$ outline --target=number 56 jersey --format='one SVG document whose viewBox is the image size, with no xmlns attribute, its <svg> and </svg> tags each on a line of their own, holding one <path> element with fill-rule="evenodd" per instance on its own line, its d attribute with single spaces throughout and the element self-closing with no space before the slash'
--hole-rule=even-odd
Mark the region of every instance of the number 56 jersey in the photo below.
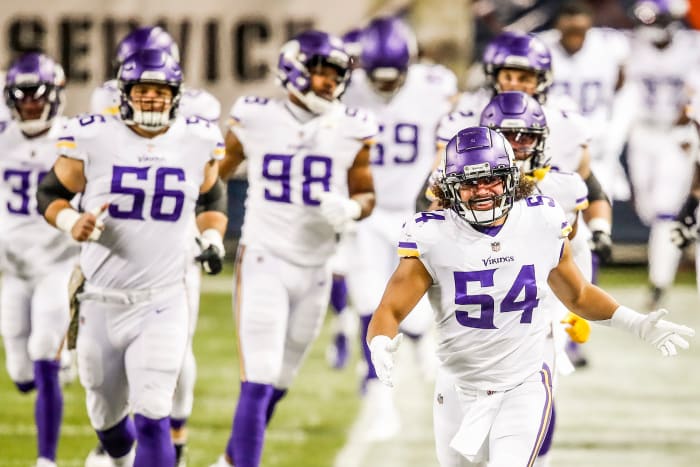
<svg viewBox="0 0 700 467">
<path fill-rule="evenodd" d="M 224 153 L 222 136 L 218 127 L 198 118 L 177 118 L 166 132 L 153 138 L 140 137 L 117 118 L 99 115 L 86 115 L 71 119 L 58 143 L 59 154 L 83 162 L 86 185 L 82 199 L 82 208 L 87 211 L 109 204 L 104 221 L 105 229 L 97 242 L 83 242 L 81 254 L 81 267 L 88 281 L 99 287 L 123 289 L 143 289 L 167 286 L 183 280 L 187 257 L 187 252 L 191 251 L 191 222 L 200 187 L 203 182 L 205 165 L 211 160 L 222 158 Z"/>
<path fill-rule="evenodd" d="M 439 359 L 444 367 L 457 378 L 459 387 L 482 390 L 507 390 L 521 383 L 526 378 L 542 368 L 544 347 L 549 313 L 541 308 L 551 291 L 547 283 L 548 274 L 558 264 L 566 236 L 571 230 L 562 209 L 549 197 L 537 195 L 515 203 L 501 229 L 477 230 L 452 210 L 419 213 L 405 224 L 399 246 L 399 255 L 403 257 L 418 257 L 441 290 L 441 306 L 435 313 Z"/>
<path fill-rule="evenodd" d="M 359 150 L 377 133 L 377 125 L 370 115 L 340 105 L 325 114 L 301 122 L 295 114 L 291 102 L 248 96 L 238 99 L 231 111 L 232 124 L 231 130 L 242 144 L 246 159 L 249 184 L 241 243 L 249 247 L 260 247 L 291 263 L 302 266 L 318 266 L 324 264 L 335 250 L 335 232 L 320 212 L 319 193 L 331 191 L 348 197 L 347 176 Z"/>
</svg>

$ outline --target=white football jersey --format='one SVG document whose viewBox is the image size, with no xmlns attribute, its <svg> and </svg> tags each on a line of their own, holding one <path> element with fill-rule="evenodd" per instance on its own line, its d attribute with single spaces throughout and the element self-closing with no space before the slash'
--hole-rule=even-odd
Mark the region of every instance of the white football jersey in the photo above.
<svg viewBox="0 0 700 467">
<path fill-rule="evenodd" d="M 56 159 L 56 143 L 61 130 L 68 119 L 59 116 L 54 121 L 50 130 L 44 135 L 34 138 L 26 138 L 15 121 L 0 122 L 0 146 L 3 152 L 0 162 L 0 239 L 0 254 L 5 272 L 24 278 L 31 278 L 45 273 L 55 264 L 77 257 L 79 246 L 66 234 L 49 225 L 38 211 L 36 197 L 37 187 L 40 181 L 51 169 Z"/>
<path fill-rule="evenodd" d="M 360 69 L 353 72 L 351 83 L 343 97 L 343 102 L 352 107 L 369 110 L 376 116 L 379 126 L 379 132 L 376 138 L 377 143 L 372 149 L 371 159 L 377 207 L 388 210 L 413 211 L 416 197 L 429 173 L 435 157 L 435 128 L 441 117 L 449 111 L 452 104 L 449 99 L 457 93 L 456 77 L 452 72 L 439 65 L 414 64 L 409 67 L 404 84 L 392 98 L 388 101 L 373 90 L 364 70 Z"/>
<path fill-rule="evenodd" d="M 142 289 L 167 286 L 184 280 L 185 266 L 190 262 L 191 222 L 200 187 L 203 182 L 205 165 L 213 159 L 222 159 L 224 152 L 222 136 L 217 126 L 202 119 L 178 117 L 168 131 L 154 138 L 141 138 L 116 117 L 95 114 L 76 117 L 69 122 L 58 142 L 59 154 L 83 161 L 87 183 L 81 203 L 85 210 L 92 210 L 109 202 L 104 230 L 98 242 L 86 242 L 82 244 L 81 267 L 88 281 L 99 287 L 123 289 Z"/>
<path fill-rule="evenodd" d="M 586 128 L 586 123 L 578 113 L 565 109 L 564 101 L 556 98 L 542 106 L 549 130 L 545 151 L 551 158 L 551 165 L 564 171 L 571 172 L 577 171 L 581 161 L 583 146 L 587 145 L 590 139 L 590 134 Z M 451 138 L 457 134 L 461 129 L 479 125 L 481 113 L 491 99 L 491 91 L 483 88 L 473 93 L 462 93 L 454 111 L 444 116 L 439 122 L 436 133 L 437 146 L 444 148 Z"/>
<path fill-rule="evenodd" d="M 519 384 L 526 378 L 543 367 L 545 339 L 551 317 L 550 312 L 540 307 L 552 293 L 547 283 L 548 274 L 559 262 L 564 240 L 571 229 L 561 208 L 551 197 L 536 195 L 515 203 L 501 229 L 483 234 L 451 210 L 420 213 L 405 223 L 398 251 L 400 257 L 418 257 L 442 291 L 440 310 L 435 310 L 438 356 L 444 368 L 456 377 L 460 387 L 482 390 L 507 390 Z"/>
<path fill-rule="evenodd" d="M 698 58 L 687 51 L 700 49 L 700 37 L 697 31 L 681 30 L 674 34 L 672 42 L 664 49 L 658 49 L 644 39 L 637 37 L 632 41 L 632 52 L 626 68 L 627 79 L 639 95 L 639 106 L 634 111 L 636 119 L 641 123 L 671 127 L 680 116 L 684 105 L 688 104 L 690 98 L 689 89 L 692 71 L 698 67 Z"/>
<path fill-rule="evenodd" d="M 538 35 L 548 46 L 552 56 L 552 65 L 553 83 L 548 92 L 548 98 L 559 95 L 568 96 L 574 100 L 581 114 L 600 131 L 610 117 L 615 91 L 619 76 L 620 69 L 624 64 L 629 54 L 629 39 L 625 34 L 617 30 L 606 28 L 592 28 L 587 32 L 582 48 L 571 56 L 560 43 L 561 33 L 557 30 L 549 30 Z"/>
<path fill-rule="evenodd" d="M 377 127 L 373 117 L 366 113 L 339 105 L 329 112 L 304 123 L 296 118 L 288 106 L 294 105 L 287 100 L 275 100 L 252 96 L 240 97 L 231 109 L 231 117 L 234 122 L 231 128 L 243 146 L 248 168 L 248 188 L 241 244 L 261 247 L 294 264 L 305 266 L 317 266 L 326 262 L 335 249 L 335 232 L 320 212 L 318 195 L 325 191 L 332 191 L 347 196 L 347 173 L 366 140 L 376 135 Z"/>
<path fill-rule="evenodd" d="M 199 89 L 191 89 L 183 86 L 182 94 L 177 114 L 186 117 L 198 117 L 215 123 L 219 120 L 221 112 L 221 106 L 218 100 L 212 95 L 206 91 Z M 90 111 L 92 113 L 110 115 L 119 115 L 120 97 L 117 80 L 109 80 L 92 92 Z"/>
</svg>

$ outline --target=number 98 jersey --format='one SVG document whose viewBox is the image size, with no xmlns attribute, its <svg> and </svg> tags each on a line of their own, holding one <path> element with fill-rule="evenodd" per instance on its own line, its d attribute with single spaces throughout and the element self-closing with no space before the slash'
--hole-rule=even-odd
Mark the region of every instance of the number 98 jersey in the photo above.
<svg viewBox="0 0 700 467">
<path fill-rule="evenodd" d="M 348 197 L 347 174 L 359 150 L 377 133 L 377 125 L 370 115 L 340 105 L 327 113 L 304 122 L 299 120 L 287 106 L 294 105 L 287 101 L 272 100 L 260 97 L 249 96 L 239 98 L 231 110 L 232 125 L 231 130 L 241 142 L 246 157 L 249 186 L 241 241 L 243 245 L 260 247 L 294 264 L 302 266 L 318 266 L 325 263 L 335 250 L 335 231 L 320 213 L 319 193 L 331 191 Z"/>
<path fill-rule="evenodd" d="M 178 117 L 165 133 L 150 139 L 139 136 L 117 118 L 100 115 L 84 115 L 71 119 L 58 142 L 59 154 L 83 162 L 86 185 L 81 204 L 84 210 L 92 210 L 108 203 L 105 229 L 98 242 L 84 242 L 81 254 L 81 267 L 88 281 L 99 287 L 123 289 L 141 289 L 167 286 L 183 280 L 187 257 L 187 252 L 191 251 L 191 223 L 200 187 L 204 180 L 204 168 L 208 161 L 221 159 L 224 153 L 223 142 L 219 128 L 202 119 Z"/>
<path fill-rule="evenodd" d="M 550 271 L 558 264 L 566 236 L 571 231 L 563 211 L 553 199 L 543 195 L 536 195 L 515 203 L 502 227 L 480 232 L 451 210 L 419 213 L 405 224 L 399 244 L 399 255 L 403 257 L 418 257 L 441 290 L 441 306 L 435 313 L 439 361 L 456 378 L 460 387 L 482 390 L 508 390 L 542 368 L 545 339 L 550 311 L 541 309 L 550 293 L 547 281 Z"/>
</svg>

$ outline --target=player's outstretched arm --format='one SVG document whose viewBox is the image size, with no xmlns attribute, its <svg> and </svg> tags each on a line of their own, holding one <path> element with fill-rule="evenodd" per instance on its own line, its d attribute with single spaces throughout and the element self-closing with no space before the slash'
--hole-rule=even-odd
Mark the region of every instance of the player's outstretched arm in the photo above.
<svg viewBox="0 0 700 467">
<path fill-rule="evenodd" d="M 414 307 L 432 284 L 432 279 L 420 260 L 416 258 L 402 258 L 397 268 L 389 280 L 379 306 L 373 315 L 368 328 L 367 342 L 370 348 L 372 361 L 379 379 L 385 384 L 393 387 L 392 374 L 394 362 L 393 355 L 398 348 L 402 335 L 397 333 L 399 324 Z"/>
<path fill-rule="evenodd" d="M 604 291 L 585 280 L 575 264 L 567 240 L 565 244 L 559 264 L 550 273 L 548 280 L 553 291 L 566 307 L 578 315 L 589 320 L 600 321 L 610 326 L 628 331 L 656 348 L 665 356 L 675 355 L 678 347 L 686 349 L 689 345 L 685 337 L 694 337 L 695 331 L 689 327 L 660 319 L 668 313 L 666 310 L 657 310 L 646 315 L 620 305 L 609 295 Z"/>
</svg>

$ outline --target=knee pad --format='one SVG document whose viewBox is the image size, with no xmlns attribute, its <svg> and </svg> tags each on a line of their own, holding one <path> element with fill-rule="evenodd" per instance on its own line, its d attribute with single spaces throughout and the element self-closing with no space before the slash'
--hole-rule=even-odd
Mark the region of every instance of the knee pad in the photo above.
<svg viewBox="0 0 700 467">
<path fill-rule="evenodd" d="M 172 405 L 173 394 L 161 389 L 153 388 L 143 388 L 137 393 L 131 392 L 130 396 L 130 406 L 135 414 L 140 414 L 149 419 L 161 419 L 169 416 L 172 410 Z"/>
<path fill-rule="evenodd" d="M 28 343 L 28 350 L 30 358 L 33 361 L 55 359 L 57 355 L 63 338 L 62 334 L 44 329 L 32 333 L 29 338 Z"/>
<path fill-rule="evenodd" d="M 33 381 L 34 377 L 33 369 L 33 365 L 27 350 L 27 339 L 5 338 L 4 342 L 6 358 L 6 366 L 10 379 L 17 384 Z"/>
</svg>

